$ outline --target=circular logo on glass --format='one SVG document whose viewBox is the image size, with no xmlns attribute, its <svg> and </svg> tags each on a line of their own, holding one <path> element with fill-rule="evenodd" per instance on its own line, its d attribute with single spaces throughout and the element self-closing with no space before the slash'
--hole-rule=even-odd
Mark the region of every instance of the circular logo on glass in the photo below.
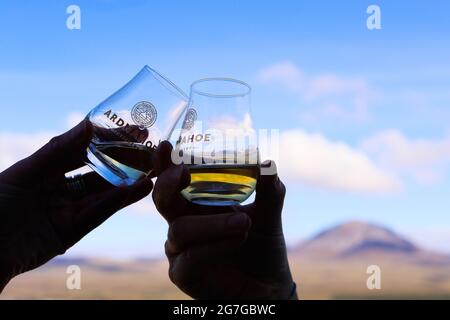
<svg viewBox="0 0 450 320">
<path fill-rule="evenodd" d="M 195 109 L 191 108 L 190 107 L 187 111 L 183 124 L 183 129 L 190 130 L 194 125 L 197 118 L 197 113 Z"/>
<path fill-rule="evenodd" d="M 155 122 L 157 118 L 157 111 L 153 104 L 149 102 L 145 101 L 140 101 L 142 102 L 139 102 L 132 108 L 131 113 L 132 118 L 135 123 L 141 127 L 143 127 L 147 128 L 152 126 Z"/>
</svg>

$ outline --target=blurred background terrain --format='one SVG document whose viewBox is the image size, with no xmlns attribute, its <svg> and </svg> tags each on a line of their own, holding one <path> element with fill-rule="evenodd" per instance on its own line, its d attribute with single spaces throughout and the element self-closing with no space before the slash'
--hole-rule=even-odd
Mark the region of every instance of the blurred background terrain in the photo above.
<svg viewBox="0 0 450 320">
<path fill-rule="evenodd" d="M 384 227 L 357 221 L 352 221 L 323 231 L 308 240 L 290 248 L 289 255 L 291 268 L 298 287 L 300 299 L 450 299 L 450 255 L 425 250 L 394 232 Z M 168 265 L 165 259 L 142 259 L 127 261 L 101 260 L 82 258 L 63 259 L 57 258 L 41 268 L 20 276 L 12 281 L 1 296 L 2 299 L 189 299 L 169 281 L 167 274 Z M 81 290 L 66 290 L 66 270 L 69 265 L 78 265 L 81 269 Z M 378 265 L 381 270 L 381 290 L 369 290 L 365 284 L 369 276 L 366 272 L 368 265 Z"/>
</svg>

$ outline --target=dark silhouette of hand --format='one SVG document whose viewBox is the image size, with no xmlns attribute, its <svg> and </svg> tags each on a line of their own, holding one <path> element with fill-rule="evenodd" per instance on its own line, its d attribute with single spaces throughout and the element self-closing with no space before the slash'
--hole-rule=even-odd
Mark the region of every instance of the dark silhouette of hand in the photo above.
<svg viewBox="0 0 450 320">
<path fill-rule="evenodd" d="M 172 282 L 187 294 L 196 299 L 295 299 L 297 296 L 288 263 L 285 243 L 282 229 L 281 216 L 286 188 L 276 175 L 260 175 L 257 181 L 255 202 L 246 206 L 220 207 L 199 206 L 188 202 L 179 192 L 191 183 L 188 166 L 172 164 L 170 155 L 172 147 L 167 141 L 159 145 L 155 158 L 155 170 L 158 177 L 153 193 L 153 199 L 158 210 L 169 223 L 168 239 L 164 247 L 169 261 L 169 276 Z"/>
<path fill-rule="evenodd" d="M 53 139 L 34 154 L 12 166 L 0 174 L 0 292 L 11 278 L 26 271 L 36 268 L 56 256 L 63 253 L 87 234 L 120 209 L 137 201 L 149 194 L 153 185 L 149 177 L 130 187 L 114 187 L 92 172 L 83 176 L 86 189 L 84 194 L 75 195 L 65 188 L 65 173 L 83 166 L 87 147 L 91 139 L 93 131 L 92 125 L 85 119 L 73 129 Z"/>
</svg>

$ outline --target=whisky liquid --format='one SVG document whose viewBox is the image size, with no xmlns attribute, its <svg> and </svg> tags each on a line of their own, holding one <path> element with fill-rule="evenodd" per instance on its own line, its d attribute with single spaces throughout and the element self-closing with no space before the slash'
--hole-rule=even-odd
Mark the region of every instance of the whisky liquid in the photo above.
<svg viewBox="0 0 450 320">
<path fill-rule="evenodd" d="M 87 157 L 89 161 L 88 165 L 108 181 L 114 185 L 118 186 L 125 185 L 131 185 L 143 177 L 148 175 L 153 167 L 152 162 L 152 153 L 153 149 L 138 143 L 128 142 L 101 142 L 93 140 L 89 146 L 87 152 Z"/>
<path fill-rule="evenodd" d="M 230 164 L 226 165 L 190 165 L 191 180 L 191 184 L 182 191 L 183 196 L 190 201 L 197 204 L 221 206 L 222 205 L 236 205 L 246 200 L 255 190 L 257 178 L 259 173 L 259 169 L 257 165 L 234 165 Z"/>
</svg>

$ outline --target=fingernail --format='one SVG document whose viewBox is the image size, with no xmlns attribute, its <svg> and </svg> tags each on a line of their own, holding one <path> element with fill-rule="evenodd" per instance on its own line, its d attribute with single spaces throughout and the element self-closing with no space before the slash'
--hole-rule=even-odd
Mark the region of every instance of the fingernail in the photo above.
<svg viewBox="0 0 450 320">
<path fill-rule="evenodd" d="M 131 189 L 138 189 L 142 188 L 146 189 L 154 187 L 153 186 L 153 182 L 150 177 L 146 176 L 148 177 L 144 177 L 139 180 L 134 184 L 128 187 Z"/>
<path fill-rule="evenodd" d="M 231 229 L 247 230 L 247 229 L 249 225 L 249 219 L 247 215 L 243 213 L 237 213 L 239 214 L 235 214 L 229 217 L 227 223 L 228 227 L 233 228 Z"/>
<path fill-rule="evenodd" d="M 151 179 L 157 177 L 156 170 L 154 169 L 152 169 L 149 173 L 147 177 Z"/>
<path fill-rule="evenodd" d="M 261 162 L 261 167 L 266 168 L 271 166 L 271 160 L 268 160 L 264 161 L 262 164 Z"/>
</svg>

